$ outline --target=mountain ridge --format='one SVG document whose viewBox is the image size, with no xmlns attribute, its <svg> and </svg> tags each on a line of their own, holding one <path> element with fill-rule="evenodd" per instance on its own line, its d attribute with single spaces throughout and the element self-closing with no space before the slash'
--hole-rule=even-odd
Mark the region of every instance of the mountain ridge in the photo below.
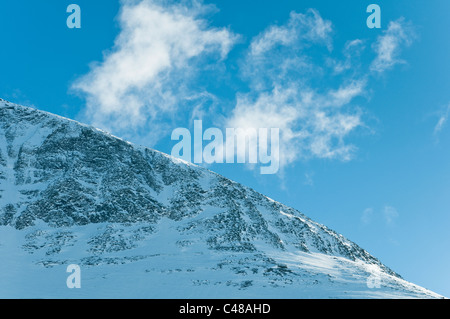
<svg viewBox="0 0 450 319">
<path fill-rule="evenodd" d="M 356 244 L 325 226 L 315 222 L 297 210 L 275 201 L 247 187 L 206 169 L 152 149 L 135 145 L 96 128 L 46 112 L 0 100 L 0 233 L 19 238 L 16 244 L 0 242 L 0 253 L 22 250 L 26 253 L 26 261 L 36 274 L 61 268 L 69 262 L 82 265 L 94 273 L 101 273 L 100 278 L 111 276 L 110 266 L 130 275 L 121 285 L 128 288 L 128 282 L 151 280 L 160 284 L 159 294 L 142 288 L 138 297 L 162 297 L 169 293 L 163 288 L 173 286 L 180 279 L 196 298 L 204 295 L 204 291 L 210 291 L 210 295 L 251 296 L 265 288 L 263 296 L 326 297 L 441 297 L 432 292 L 403 280 L 400 276 Z M 110 292 L 81 289 L 80 296 L 109 296 Z M 136 296 L 135 285 L 113 295 Z M 110 285 L 110 280 L 89 278 L 93 286 Z M 371 288 L 367 283 L 369 278 L 382 283 L 381 288 Z M 195 267 L 187 267 L 194 257 L 204 261 Z M 7 268 L 1 280 L 12 282 Z M 159 282 L 161 274 L 173 274 L 165 281 Z M 33 296 L 39 295 L 39 289 L 29 292 Z M 0 288 L 0 296 L 9 295 Z M 44 296 L 54 296 L 50 291 Z M 180 298 L 190 293 L 180 293 Z"/>
</svg>

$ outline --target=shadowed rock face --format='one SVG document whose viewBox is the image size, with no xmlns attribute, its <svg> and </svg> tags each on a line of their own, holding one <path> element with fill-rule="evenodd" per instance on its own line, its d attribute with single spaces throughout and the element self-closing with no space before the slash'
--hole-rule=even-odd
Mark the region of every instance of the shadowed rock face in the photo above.
<svg viewBox="0 0 450 319">
<path fill-rule="evenodd" d="M 274 201 L 250 189 L 205 169 L 186 163 L 154 150 L 136 146 L 94 128 L 50 114 L 0 100 L 0 225 L 12 227 L 24 234 L 24 243 L 20 248 L 36 256 L 35 264 L 47 267 L 57 264 L 64 264 L 69 259 L 82 265 L 123 264 L 150 259 L 152 247 L 147 254 L 137 251 L 146 245 L 162 247 L 171 243 L 185 255 L 201 251 L 202 256 L 208 252 L 221 257 L 207 269 L 219 271 L 223 268 L 231 269 L 234 273 L 258 275 L 281 286 L 296 284 L 292 278 L 300 276 L 302 271 L 279 262 L 273 256 L 274 252 L 285 253 L 317 253 L 377 267 L 383 274 L 401 280 L 399 276 L 357 245 L 324 226 L 311 220 L 296 210 Z M 171 238 L 158 241 L 165 220 L 171 223 Z M 245 290 L 252 285 L 252 280 L 243 280 L 235 286 Z M 89 227 L 96 230 L 80 235 L 78 227 Z"/>
</svg>

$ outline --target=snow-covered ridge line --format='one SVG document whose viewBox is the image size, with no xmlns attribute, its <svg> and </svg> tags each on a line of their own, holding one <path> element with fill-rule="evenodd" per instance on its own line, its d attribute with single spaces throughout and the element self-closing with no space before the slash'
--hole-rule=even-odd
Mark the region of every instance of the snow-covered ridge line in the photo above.
<svg viewBox="0 0 450 319">
<path fill-rule="evenodd" d="M 173 297 L 174 292 L 179 297 L 265 297 L 270 298 L 327 297 L 440 297 L 430 291 L 407 282 L 361 247 L 325 226 L 315 222 L 300 212 L 205 168 L 178 160 L 164 153 L 130 143 L 105 132 L 66 118 L 0 100 L 0 258 L 5 261 L 0 267 L 0 297 L 5 296 L 16 281 L 24 283 L 16 274 L 32 270 L 31 274 L 24 274 L 30 281 L 19 296 L 39 297 L 44 279 L 49 290 L 43 296 L 67 296 L 67 291 L 61 289 L 57 274 L 68 263 L 79 264 L 88 274 L 86 290 L 79 296 L 88 297 L 116 297 L 122 292 L 127 297 Z M 382 283 L 378 291 L 368 287 L 366 281 L 374 276 Z M 25 265 L 13 273 L 14 265 Z M 106 288 L 121 287 L 120 291 Z M 99 291 L 88 287 L 102 287 Z"/>
</svg>

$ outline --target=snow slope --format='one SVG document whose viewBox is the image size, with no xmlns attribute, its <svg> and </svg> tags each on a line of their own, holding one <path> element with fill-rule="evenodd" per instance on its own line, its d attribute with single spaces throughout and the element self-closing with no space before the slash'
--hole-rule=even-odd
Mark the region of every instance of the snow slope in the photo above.
<svg viewBox="0 0 450 319">
<path fill-rule="evenodd" d="M 253 190 L 196 165 L 189 164 L 154 150 L 136 146 L 97 129 L 54 115 L 0 100 L 0 298 L 396 298 L 440 298 L 437 294 L 406 281 L 359 246 L 326 227 L 313 221 L 298 211 L 268 198 Z M 81 289 L 69 289 L 66 285 L 66 268 L 70 263 L 81 266 Z"/>
</svg>

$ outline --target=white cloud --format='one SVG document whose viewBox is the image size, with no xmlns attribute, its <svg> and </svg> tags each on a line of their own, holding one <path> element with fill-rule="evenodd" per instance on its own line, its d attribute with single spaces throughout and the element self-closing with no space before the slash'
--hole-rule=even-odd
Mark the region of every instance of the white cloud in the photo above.
<svg viewBox="0 0 450 319">
<path fill-rule="evenodd" d="M 314 182 L 313 178 L 314 176 L 314 172 L 307 172 L 303 175 L 305 175 L 305 179 L 303 184 L 306 185 L 310 186 L 314 186 Z"/>
<path fill-rule="evenodd" d="M 331 22 L 323 19 L 316 10 L 309 10 L 304 14 L 291 12 L 289 20 L 283 25 L 272 25 L 252 39 L 247 55 L 242 64 L 243 78 L 249 81 L 252 90 L 248 93 L 238 94 L 236 105 L 231 115 L 227 117 L 226 125 L 234 127 L 274 127 L 280 129 L 280 167 L 302 158 L 320 158 L 344 160 L 351 160 L 357 148 L 347 141 L 358 128 L 366 127 L 363 118 L 363 113 L 356 103 L 356 98 L 366 96 L 369 78 L 367 70 L 379 74 L 402 62 L 399 57 L 402 48 L 411 44 L 414 36 L 411 25 L 401 19 L 391 22 L 383 35 L 379 36 L 373 46 L 376 56 L 372 63 L 366 63 L 366 70 L 362 69 L 360 56 L 365 48 L 366 40 L 356 39 L 347 41 L 342 52 L 344 58 L 339 62 L 332 51 L 333 45 L 331 36 L 334 31 Z M 336 89 L 336 83 L 341 83 Z"/>
<path fill-rule="evenodd" d="M 440 133 L 441 131 L 445 126 L 447 122 L 449 114 L 450 114 L 450 103 L 445 110 L 440 114 L 439 119 L 437 123 L 434 128 L 434 133 L 435 135 Z"/>
<path fill-rule="evenodd" d="M 373 215 L 373 208 L 366 208 L 363 212 L 361 218 L 362 223 L 366 225 L 370 223 L 372 221 Z"/>
<path fill-rule="evenodd" d="M 385 206 L 383 209 L 383 213 L 386 224 L 386 225 L 391 226 L 394 224 L 395 220 L 399 217 L 399 213 L 398 212 L 394 207 L 390 206 Z"/>
<path fill-rule="evenodd" d="M 331 90 L 327 95 L 322 103 L 323 105 L 327 106 L 340 107 L 349 103 L 356 97 L 362 95 L 364 92 L 366 81 L 364 80 L 352 80 L 351 82 L 345 85 L 342 85 L 339 89 L 335 90 Z"/>
<path fill-rule="evenodd" d="M 346 42 L 344 50 L 344 54 L 347 56 L 361 55 L 362 50 L 364 50 L 364 41 L 360 39 L 353 39 L 355 40 L 348 41 Z"/>
<path fill-rule="evenodd" d="M 264 32 L 259 35 L 252 41 L 251 46 L 250 54 L 255 58 L 264 54 L 269 51 L 274 47 L 280 45 L 285 46 L 289 46 L 298 44 L 302 41 L 306 41 L 318 43 L 325 43 L 331 50 L 332 43 L 330 34 L 332 30 L 332 25 L 330 21 L 323 20 L 317 11 L 312 9 L 309 9 L 306 14 L 291 12 L 289 21 L 285 25 L 279 26 L 271 26 Z"/>
<path fill-rule="evenodd" d="M 391 227 L 395 225 L 395 221 L 398 219 L 399 215 L 397 209 L 389 205 L 385 205 L 381 210 L 377 210 L 377 212 L 371 207 L 365 209 L 361 216 L 361 221 L 363 225 L 367 225 L 373 222 L 378 222 L 379 221 L 384 222 L 385 226 Z"/>
<path fill-rule="evenodd" d="M 360 39 L 356 39 L 349 41 L 347 41 L 343 50 L 344 60 L 340 61 L 332 58 L 331 57 L 327 59 L 327 64 L 332 67 L 335 74 L 339 74 L 347 70 L 355 70 L 355 63 L 359 63 L 357 62 L 365 48 L 364 41 Z"/>
<path fill-rule="evenodd" d="M 278 84 L 289 85 L 292 78 L 300 79 L 306 72 L 317 72 L 321 69 L 318 65 L 312 64 L 309 58 L 305 53 L 310 47 L 325 47 L 328 54 L 332 48 L 332 39 L 331 35 L 333 31 L 331 22 L 323 19 L 316 10 L 310 9 L 305 14 L 300 13 L 291 12 L 288 21 L 282 25 L 276 25 L 270 26 L 265 30 L 253 38 L 246 56 L 241 66 L 241 71 L 244 78 L 248 80 L 254 89 L 273 88 L 273 81 L 277 81 Z"/>
<path fill-rule="evenodd" d="M 260 128 L 280 128 L 280 163 L 281 167 L 300 158 L 309 158 L 313 157 L 346 160 L 351 159 L 356 147 L 343 141 L 350 133 L 363 124 L 360 111 L 356 108 L 352 108 L 348 105 L 358 96 L 364 95 L 366 83 L 363 79 L 352 78 L 345 81 L 336 89 L 321 82 L 316 88 L 310 85 L 310 80 L 320 75 L 322 71 L 320 64 L 307 54 L 307 49 L 314 45 L 314 49 L 327 48 L 324 52 L 329 53 L 332 46 L 331 34 L 333 31 L 331 22 L 324 20 L 315 10 L 310 10 L 305 14 L 291 13 L 290 18 L 285 25 L 269 27 L 252 40 L 244 65 L 243 74 L 250 82 L 253 89 L 250 93 L 238 94 L 236 106 L 226 122 L 226 127 Z M 358 40 L 347 45 L 350 52 L 352 46 L 356 47 L 362 45 Z"/>
<path fill-rule="evenodd" d="M 224 60 L 237 38 L 227 29 L 210 27 L 198 17 L 206 8 L 196 3 L 190 7 L 175 4 L 163 6 L 154 1 L 144 0 L 137 2 L 127 1 L 123 3 L 120 15 L 121 30 L 115 41 L 114 48 L 105 54 L 102 62 L 93 65 L 89 73 L 75 82 L 73 88 L 82 92 L 87 97 L 87 106 L 86 115 L 92 124 L 115 132 L 127 132 L 141 128 L 150 123 L 161 114 L 169 114 L 179 108 L 180 100 L 198 94 L 186 86 L 187 79 L 195 75 L 196 69 L 206 62 L 205 57 L 212 58 L 216 61 Z"/>
<path fill-rule="evenodd" d="M 255 99 L 247 95 L 240 95 L 235 108 L 226 123 L 226 127 L 259 128 L 280 128 L 280 165 L 290 164 L 300 157 L 312 157 L 349 160 L 352 156 L 355 147 L 344 142 L 345 137 L 356 128 L 362 125 L 361 115 L 357 112 L 350 113 L 342 111 L 339 107 L 356 95 L 357 92 L 352 90 L 343 92 L 334 90 L 323 96 L 317 94 L 309 89 L 303 89 L 294 85 L 288 88 L 275 87 L 271 92 L 261 92 Z"/>
<path fill-rule="evenodd" d="M 369 76 L 359 76 L 368 69 L 378 72 L 386 70 L 400 62 L 399 55 L 401 47 L 410 43 L 411 33 L 408 26 L 401 19 L 390 23 L 387 31 L 379 37 L 374 47 L 377 56 L 370 66 L 366 64 L 364 71 L 358 73 L 355 64 L 364 49 L 366 41 L 358 39 L 347 41 L 342 52 L 344 61 L 334 60 L 332 35 L 334 31 L 331 22 L 322 18 L 318 12 L 311 9 L 304 13 L 291 12 L 286 24 L 271 26 L 252 39 L 241 61 L 239 75 L 247 81 L 248 87 L 237 87 L 236 102 L 231 111 L 223 109 L 227 101 L 208 92 L 208 88 L 196 88 L 199 73 L 225 65 L 228 54 L 239 37 L 226 28 L 211 27 L 201 17 L 209 7 L 193 0 L 191 5 L 154 0 L 128 1 L 124 0 L 119 18 L 121 30 L 112 49 L 105 53 L 103 61 L 92 65 L 90 72 L 74 83 L 73 88 L 85 95 L 87 101 L 86 112 L 87 122 L 133 141 L 145 138 L 145 145 L 151 145 L 173 126 L 173 115 L 184 106 L 189 106 L 191 121 L 213 113 L 216 118 L 224 118 L 224 127 L 257 128 L 280 128 L 280 165 L 292 163 L 300 158 L 320 158 L 350 160 L 357 149 L 348 140 L 357 129 L 364 126 L 363 113 L 356 103 L 357 97 L 366 96 Z"/>
<path fill-rule="evenodd" d="M 377 41 L 373 47 L 377 55 L 370 68 L 372 71 L 380 73 L 392 68 L 396 64 L 405 62 L 398 57 L 403 46 L 409 46 L 414 38 L 414 33 L 410 24 L 406 23 L 402 18 L 395 21 L 391 21 L 388 26 L 388 28 L 383 35 L 379 36 Z"/>
</svg>

